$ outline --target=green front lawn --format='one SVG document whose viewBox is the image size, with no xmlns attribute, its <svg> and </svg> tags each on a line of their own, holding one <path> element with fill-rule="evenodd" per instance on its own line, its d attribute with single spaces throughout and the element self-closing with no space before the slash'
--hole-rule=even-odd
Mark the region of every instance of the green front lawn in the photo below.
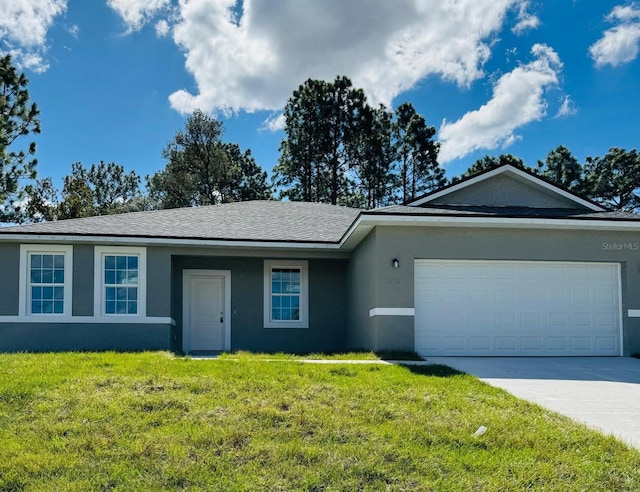
<svg viewBox="0 0 640 492">
<path fill-rule="evenodd" d="M 603 436 L 443 366 L 409 367 L 370 365 L 323 365 L 257 360 L 245 354 L 235 359 L 193 360 L 164 353 L 126 354 L 84 354 L 0 355 L 0 490 L 328 490 L 640 490 L 640 453 L 609 437 Z M 472 436 L 481 424 L 489 428 L 483 436 Z"/>
</svg>

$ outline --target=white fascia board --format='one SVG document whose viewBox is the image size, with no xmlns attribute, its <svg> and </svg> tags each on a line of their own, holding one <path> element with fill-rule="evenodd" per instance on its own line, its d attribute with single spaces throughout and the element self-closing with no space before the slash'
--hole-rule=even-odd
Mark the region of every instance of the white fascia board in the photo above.
<svg viewBox="0 0 640 492">
<path fill-rule="evenodd" d="M 490 178 L 501 174 L 508 173 L 515 174 L 523 180 L 531 182 L 540 187 L 574 202 L 591 210 L 600 212 L 606 209 L 583 199 L 571 193 L 561 189 L 543 180 L 510 165 L 505 165 L 469 179 L 462 182 L 409 203 L 408 206 L 417 206 L 434 201 L 436 199 Z"/>
<path fill-rule="evenodd" d="M 250 241 L 235 241 L 196 239 L 131 237 L 91 236 L 82 236 L 70 234 L 51 235 L 43 234 L 36 235 L 32 234 L 1 234 L 0 240 L 4 240 L 37 243 L 81 243 L 138 246 L 150 246 L 154 245 L 177 246 L 216 247 L 259 249 L 336 250 L 340 250 L 340 243 L 312 243 L 290 242 Z"/>
<path fill-rule="evenodd" d="M 560 219 L 524 218 L 487 217 L 470 216 L 466 217 L 457 216 L 453 217 L 414 215 L 395 215 L 391 216 L 371 215 L 361 215 L 351 227 L 340 244 L 348 243 L 349 249 L 356 246 L 349 241 L 358 228 L 365 228 L 369 230 L 376 226 L 423 226 L 495 228 L 524 228 L 602 230 L 631 231 L 640 231 L 640 221 L 616 221 Z"/>
<path fill-rule="evenodd" d="M 20 323 L 43 324 L 53 324 L 57 323 L 72 324 L 167 324 L 176 325 L 175 320 L 170 317 L 155 317 L 123 316 L 65 316 L 45 315 L 15 316 L 8 316 L 2 315 L 0 318 L 0 323 Z"/>
</svg>

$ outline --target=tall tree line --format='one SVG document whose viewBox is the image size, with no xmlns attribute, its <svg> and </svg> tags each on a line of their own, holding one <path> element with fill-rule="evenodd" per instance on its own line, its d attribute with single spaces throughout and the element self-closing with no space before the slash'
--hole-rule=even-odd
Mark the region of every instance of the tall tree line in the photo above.
<svg viewBox="0 0 640 492">
<path fill-rule="evenodd" d="M 296 90 L 286 104 L 284 111 L 286 138 L 281 142 L 279 163 L 274 169 L 274 184 L 279 190 L 280 198 L 372 208 L 410 200 L 445 183 L 444 171 L 437 163 L 439 144 L 434 140 L 435 128 L 427 124 L 423 116 L 417 113 L 410 103 L 401 104 L 394 113 L 383 106 L 371 107 L 361 89 L 355 88 L 347 77 L 338 76 L 333 82 L 309 79 Z"/>
<path fill-rule="evenodd" d="M 458 178 L 452 178 L 454 182 L 494 168 L 504 164 L 510 164 L 538 175 L 555 185 L 591 200 L 610 210 L 632 212 L 640 212 L 640 154 L 636 149 L 628 150 L 612 146 L 604 156 L 596 157 L 587 157 L 582 165 L 567 147 L 561 145 L 548 153 L 545 159 L 532 168 L 525 165 L 523 160 L 510 154 L 505 154 L 498 156 L 486 156 L 473 163 L 467 171 Z"/>
<path fill-rule="evenodd" d="M 0 57 L 0 222 L 19 222 L 73 218 L 153 209 L 198 206 L 244 200 L 272 199 L 274 187 L 279 198 L 372 208 L 408 202 L 423 194 L 446 184 L 445 174 L 438 162 L 439 143 L 435 139 L 436 131 L 410 103 L 403 103 L 392 111 L 383 106 L 371 107 L 361 89 L 355 88 L 347 77 L 339 76 L 332 82 L 309 79 L 294 92 L 284 108 L 285 136 L 281 143 L 279 159 L 270 184 L 264 170 L 257 164 L 250 151 L 223 140 L 223 123 L 197 110 L 186 120 L 184 129 L 178 131 L 161 153 L 167 163 L 163 169 L 145 177 L 146 191 L 140 189 L 142 178 L 134 171 L 126 171 L 121 164 L 101 161 L 86 167 L 80 162 L 73 163 L 61 190 L 56 189 L 50 177 L 37 179 L 36 143 L 23 140 L 40 132 L 39 109 L 29 99 L 27 78 L 14 67 L 10 55 Z M 637 151 L 613 147 L 602 157 L 588 157 L 581 165 L 568 148 L 559 145 L 532 169 L 514 155 L 486 156 L 473 163 L 456 181 L 506 163 L 528 170 L 561 187 L 591 199 L 610 209 L 625 211 L 640 211 L 640 155 Z"/>
</svg>

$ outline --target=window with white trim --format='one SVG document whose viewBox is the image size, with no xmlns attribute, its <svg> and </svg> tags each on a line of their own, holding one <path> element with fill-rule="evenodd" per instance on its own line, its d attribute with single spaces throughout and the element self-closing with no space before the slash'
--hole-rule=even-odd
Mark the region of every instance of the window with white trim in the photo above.
<svg viewBox="0 0 640 492">
<path fill-rule="evenodd" d="M 265 260 L 264 265 L 264 325 L 268 328 L 308 328 L 308 261 L 292 260 Z"/>
<path fill-rule="evenodd" d="M 21 245 L 20 258 L 20 286 L 19 290 L 20 304 L 19 314 L 29 316 L 71 316 L 72 294 L 71 286 L 72 276 L 72 246 L 62 245 Z"/>
<path fill-rule="evenodd" d="M 95 250 L 95 290 L 94 311 L 96 315 L 105 316 L 146 316 L 145 306 L 146 292 L 146 248 L 107 247 L 97 246 Z"/>
</svg>

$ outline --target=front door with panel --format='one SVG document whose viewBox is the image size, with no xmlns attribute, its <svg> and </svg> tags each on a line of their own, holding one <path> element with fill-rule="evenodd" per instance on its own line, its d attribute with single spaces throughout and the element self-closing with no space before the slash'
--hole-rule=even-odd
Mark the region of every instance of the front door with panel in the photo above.
<svg viewBox="0 0 640 492">
<path fill-rule="evenodd" d="M 200 351 L 221 351 L 226 349 L 225 300 L 225 277 L 220 275 L 196 273 L 186 273 L 187 301 L 185 306 L 188 310 L 185 317 L 185 352 Z"/>
</svg>

